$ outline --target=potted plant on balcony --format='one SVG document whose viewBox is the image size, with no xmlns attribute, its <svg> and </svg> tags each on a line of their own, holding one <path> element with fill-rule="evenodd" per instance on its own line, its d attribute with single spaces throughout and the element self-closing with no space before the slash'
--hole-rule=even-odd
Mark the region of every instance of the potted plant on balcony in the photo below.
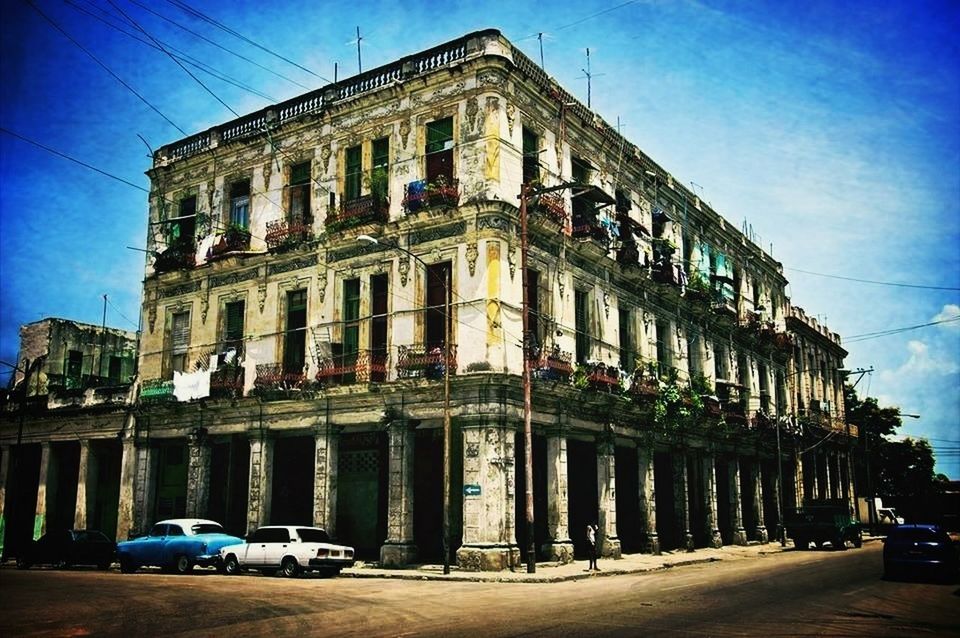
<svg viewBox="0 0 960 638">
<path fill-rule="evenodd" d="M 427 202 L 429 206 L 435 206 L 456 204 L 458 194 L 455 179 L 453 183 L 444 175 L 439 175 L 435 180 L 427 185 Z"/>
<path fill-rule="evenodd" d="M 387 211 L 389 201 L 389 175 L 386 169 L 382 168 L 376 168 L 371 172 L 370 181 L 370 190 L 374 211 L 378 213 Z"/>
</svg>

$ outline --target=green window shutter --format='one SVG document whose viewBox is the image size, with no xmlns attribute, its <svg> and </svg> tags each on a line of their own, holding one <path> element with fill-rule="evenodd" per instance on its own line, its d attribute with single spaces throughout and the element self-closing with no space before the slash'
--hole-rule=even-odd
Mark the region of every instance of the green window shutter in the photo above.
<svg viewBox="0 0 960 638">
<path fill-rule="evenodd" d="M 244 323 L 244 317 L 245 303 L 242 301 L 229 303 L 226 306 L 225 337 L 227 341 L 237 341 L 243 339 Z"/>
<path fill-rule="evenodd" d="M 427 136 L 426 153 L 432 153 L 442 151 L 452 147 L 453 133 L 453 122 L 452 117 L 427 123 Z"/>
</svg>

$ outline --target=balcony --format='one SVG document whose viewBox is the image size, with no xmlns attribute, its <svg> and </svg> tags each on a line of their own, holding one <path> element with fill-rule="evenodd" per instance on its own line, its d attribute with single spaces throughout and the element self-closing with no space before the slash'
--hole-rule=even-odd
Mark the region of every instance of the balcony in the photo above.
<svg viewBox="0 0 960 638">
<path fill-rule="evenodd" d="M 575 216 L 573 220 L 573 224 L 571 236 L 576 239 L 591 239 L 606 244 L 609 240 L 609 235 L 606 229 L 599 222 L 595 216 Z"/>
<path fill-rule="evenodd" d="M 210 397 L 214 398 L 235 399 L 243 396 L 245 375 L 243 367 L 235 364 L 221 365 L 215 371 L 211 373 L 210 382 Z"/>
<path fill-rule="evenodd" d="M 261 392 L 299 390 L 303 387 L 306 377 L 302 372 L 289 372 L 284 370 L 283 364 L 279 363 L 256 364 L 256 377 L 254 383 L 254 388 Z"/>
<path fill-rule="evenodd" d="M 449 207 L 456 207 L 459 202 L 459 183 L 457 179 L 449 180 L 438 178 L 437 181 L 429 183 L 425 180 L 418 180 L 408 183 L 405 187 L 405 193 L 402 204 L 406 214 L 412 214 L 426 208 Z"/>
<path fill-rule="evenodd" d="M 660 392 L 660 384 L 658 379 L 653 376 L 644 376 L 638 372 L 634 374 L 633 380 L 627 392 L 628 395 L 636 402 L 642 403 L 656 400 Z"/>
<path fill-rule="evenodd" d="M 156 273 L 163 273 L 191 269 L 195 267 L 196 263 L 196 249 L 193 243 L 175 244 L 156 255 L 153 267 Z"/>
<path fill-rule="evenodd" d="M 440 346 L 429 348 L 421 343 L 408 346 L 398 345 L 397 368 L 398 378 L 415 378 L 442 379 L 444 375 L 444 348 Z M 450 344 L 450 358 L 448 362 L 450 373 L 455 373 L 457 366 L 456 353 L 458 347 L 454 344 Z"/>
<path fill-rule="evenodd" d="M 371 195 L 367 195 L 351 200 L 341 202 L 340 210 L 328 216 L 326 223 L 326 230 L 332 233 L 370 223 L 385 224 L 389 219 L 389 202 L 382 198 Z"/>
<path fill-rule="evenodd" d="M 539 200 L 532 210 L 534 214 L 539 215 L 548 220 L 559 225 L 562 229 L 565 226 L 567 218 L 567 214 L 564 201 L 562 197 L 558 195 L 545 194 L 539 196 Z"/>
<path fill-rule="evenodd" d="M 209 258 L 215 258 L 233 252 L 238 252 L 249 251 L 251 235 L 248 230 L 237 227 L 232 227 L 227 230 L 225 234 L 221 235 L 211 248 Z"/>
<path fill-rule="evenodd" d="M 656 283 L 666 284 L 678 287 L 683 283 L 685 276 L 682 271 L 682 266 L 665 261 L 654 262 L 651 268 L 651 277 Z"/>
<path fill-rule="evenodd" d="M 587 387 L 598 392 L 619 393 L 620 389 L 620 372 L 619 367 L 600 364 L 587 364 L 586 377 Z"/>
<path fill-rule="evenodd" d="M 313 240 L 312 219 L 301 216 L 294 216 L 289 219 L 267 222 L 265 239 L 268 249 L 272 251 L 292 248 Z"/>
<path fill-rule="evenodd" d="M 140 401 L 148 403 L 160 403 L 176 400 L 173 393 L 174 388 L 172 380 L 156 379 L 147 379 L 142 382 L 140 392 Z"/>
<path fill-rule="evenodd" d="M 563 352 L 555 347 L 551 352 L 539 358 L 533 362 L 533 368 L 535 372 L 535 376 L 540 379 L 554 381 L 568 381 L 573 373 L 572 354 L 568 352 Z"/>
<path fill-rule="evenodd" d="M 316 380 L 320 386 L 350 385 L 360 383 L 378 383 L 386 381 L 386 353 L 367 350 L 362 350 L 357 352 L 329 357 L 320 360 Z"/>
</svg>

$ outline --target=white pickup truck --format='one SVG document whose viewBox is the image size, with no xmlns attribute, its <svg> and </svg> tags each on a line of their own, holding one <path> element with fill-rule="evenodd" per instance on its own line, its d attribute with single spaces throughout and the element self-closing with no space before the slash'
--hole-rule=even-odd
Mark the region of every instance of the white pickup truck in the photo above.
<svg viewBox="0 0 960 638">
<path fill-rule="evenodd" d="M 343 568 L 352 566 L 354 562 L 354 548 L 331 543 L 328 533 L 321 528 L 298 526 L 266 526 L 260 528 L 246 538 L 245 543 L 226 546 L 220 550 L 221 568 L 224 573 L 232 575 L 248 569 L 254 569 L 269 575 L 279 572 L 282 576 L 293 577 L 304 571 L 315 571 L 321 574 L 331 576 L 338 574 Z"/>
</svg>

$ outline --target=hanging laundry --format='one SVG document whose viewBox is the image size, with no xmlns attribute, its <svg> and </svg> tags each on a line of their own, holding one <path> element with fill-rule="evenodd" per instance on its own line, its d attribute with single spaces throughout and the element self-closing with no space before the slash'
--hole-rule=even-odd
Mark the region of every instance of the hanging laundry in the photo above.
<svg viewBox="0 0 960 638">
<path fill-rule="evenodd" d="M 207 397 L 210 395 L 210 370 L 202 370 L 197 372 L 187 373 L 174 372 L 174 388 L 173 393 L 178 401 L 184 402 Z"/>
</svg>

